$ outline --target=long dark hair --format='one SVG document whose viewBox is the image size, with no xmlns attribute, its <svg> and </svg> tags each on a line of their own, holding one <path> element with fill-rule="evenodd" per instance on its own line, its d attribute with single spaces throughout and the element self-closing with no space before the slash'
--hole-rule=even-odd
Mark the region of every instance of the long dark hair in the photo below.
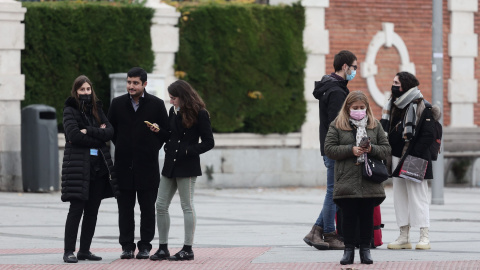
<svg viewBox="0 0 480 270">
<path fill-rule="evenodd" d="M 97 103 L 96 103 L 98 100 L 94 90 L 92 82 L 90 81 L 88 77 L 84 75 L 79 75 L 75 80 L 73 84 L 71 92 L 71 96 L 75 98 L 79 108 L 82 110 L 85 110 L 79 100 L 78 96 L 77 91 L 84 83 L 88 83 L 90 85 L 92 94 L 92 113 L 98 124 L 102 124 L 100 118 L 98 114 L 98 110 Z"/>
<path fill-rule="evenodd" d="M 181 110 L 183 119 L 182 122 L 185 128 L 189 128 L 197 122 L 198 114 L 200 110 L 207 110 L 204 102 L 202 99 L 189 83 L 183 80 L 177 80 L 168 87 L 168 91 L 171 96 L 179 98 L 181 102 Z"/>
<path fill-rule="evenodd" d="M 404 71 L 398 73 L 395 75 L 399 77 L 398 78 L 402 87 L 402 90 L 405 92 L 409 91 L 412 88 L 418 86 L 420 84 L 417 78 L 412 74 L 408 72 Z"/>
</svg>

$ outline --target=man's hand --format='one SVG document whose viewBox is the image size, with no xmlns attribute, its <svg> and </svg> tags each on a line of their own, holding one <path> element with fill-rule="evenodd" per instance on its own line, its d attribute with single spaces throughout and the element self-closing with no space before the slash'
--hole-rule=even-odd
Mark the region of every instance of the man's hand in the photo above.
<svg viewBox="0 0 480 270">
<path fill-rule="evenodd" d="M 150 129 L 152 131 L 157 133 L 157 131 L 158 133 L 160 129 L 158 125 L 159 124 L 153 123 L 153 124 L 148 121 L 144 121 Z"/>
</svg>

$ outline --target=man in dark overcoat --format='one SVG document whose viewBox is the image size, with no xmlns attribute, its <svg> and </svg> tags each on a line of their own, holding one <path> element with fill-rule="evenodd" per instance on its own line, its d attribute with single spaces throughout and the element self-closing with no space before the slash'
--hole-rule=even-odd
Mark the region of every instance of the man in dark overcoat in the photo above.
<svg viewBox="0 0 480 270">
<path fill-rule="evenodd" d="M 119 215 L 119 241 L 122 247 L 121 259 L 132 259 L 136 248 L 138 248 L 137 259 L 148 259 L 152 247 L 151 243 L 155 233 L 155 205 L 160 179 L 158 155 L 164 141 L 160 134 L 147 125 L 145 121 L 153 123 L 161 129 L 167 129 L 168 117 L 164 101 L 146 92 L 147 80 L 147 72 L 141 68 L 134 67 L 127 74 L 127 93 L 113 99 L 107 116 L 114 129 L 114 136 L 112 140 L 115 146 L 115 168 L 122 196 L 117 200 Z M 141 210 L 140 229 L 140 241 L 135 245 L 135 229 L 134 208 L 137 200 Z"/>
</svg>

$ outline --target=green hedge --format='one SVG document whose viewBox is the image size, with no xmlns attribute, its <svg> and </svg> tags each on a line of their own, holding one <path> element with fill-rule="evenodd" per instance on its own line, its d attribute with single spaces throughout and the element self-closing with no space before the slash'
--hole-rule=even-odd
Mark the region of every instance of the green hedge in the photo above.
<svg viewBox="0 0 480 270">
<path fill-rule="evenodd" d="M 58 2 L 29 3 L 23 2 L 23 6 L 27 8 L 25 16 L 25 48 L 22 52 L 22 72 L 26 78 L 25 99 L 21 106 L 40 103 L 55 107 L 57 111 L 58 121 L 62 123 L 62 112 L 65 99 L 69 96 L 74 79 L 81 74 L 87 75 L 93 82 L 95 91 L 104 104 L 104 110 L 107 111 L 110 101 L 110 83 L 109 74 L 114 73 L 127 72 L 131 67 L 140 66 L 149 72 L 153 70 L 154 56 L 151 46 L 150 28 L 154 10 L 138 5 L 125 5 L 100 3 Z"/>
<path fill-rule="evenodd" d="M 306 61 L 306 53 L 303 48 L 303 30 L 305 26 L 304 8 L 298 4 L 289 6 L 238 5 L 212 5 L 181 7 L 182 16 L 179 21 L 180 33 L 180 48 L 176 58 L 176 70 L 187 73 L 184 78 L 192 84 L 205 100 L 211 115 L 213 129 L 217 132 L 285 133 L 299 130 L 305 119 L 306 107 L 304 96 L 304 69 Z M 259 91 L 263 96 L 262 100 L 249 97 L 248 92 Z"/>
</svg>

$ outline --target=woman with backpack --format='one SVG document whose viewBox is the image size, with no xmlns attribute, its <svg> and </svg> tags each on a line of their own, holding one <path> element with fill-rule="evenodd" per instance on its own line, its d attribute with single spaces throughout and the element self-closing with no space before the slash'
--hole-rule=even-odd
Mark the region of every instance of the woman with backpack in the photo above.
<svg viewBox="0 0 480 270">
<path fill-rule="evenodd" d="M 434 141 L 435 121 L 439 119 L 441 114 L 438 107 L 426 106 L 422 93 L 418 88 L 419 82 L 413 74 L 406 72 L 398 72 L 394 78 L 391 89 L 392 95 L 383 109 L 381 123 L 388 137 L 392 150 L 392 168 L 394 205 L 397 225 L 400 229 L 400 236 L 393 242 L 387 245 L 388 249 L 412 249 L 409 234 L 411 227 L 420 227 L 420 238 L 415 249 L 430 249 L 429 228 L 429 215 L 428 179 L 433 179 L 432 164 L 432 157 L 429 149 Z M 428 161 L 424 180 L 419 183 L 399 177 L 403 161 L 409 155 L 420 158 Z"/>
</svg>

